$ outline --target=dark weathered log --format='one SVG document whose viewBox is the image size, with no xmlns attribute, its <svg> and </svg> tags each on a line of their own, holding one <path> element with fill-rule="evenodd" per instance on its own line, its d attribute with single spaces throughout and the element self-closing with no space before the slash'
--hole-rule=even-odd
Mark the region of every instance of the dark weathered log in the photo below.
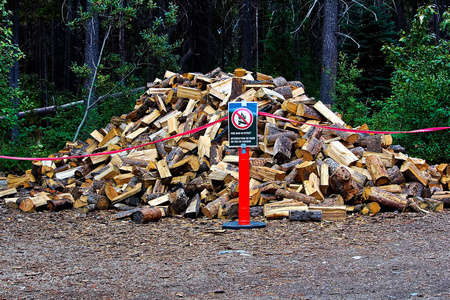
<svg viewBox="0 0 450 300">
<path fill-rule="evenodd" d="M 174 147 L 169 153 L 166 158 L 167 164 L 169 168 L 174 164 L 178 162 L 184 157 L 184 153 L 182 149 L 179 147 Z"/>
<path fill-rule="evenodd" d="M 152 221 L 153 222 L 158 221 L 162 216 L 162 212 L 160 208 L 154 207 L 146 207 L 134 212 L 131 216 L 132 221 L 139 224 L 145 224 Z"/>
<path fill-rule="evenodd" d="M 287 185 L 289 185 L 293 183 L 298 174 L 298 170 L 295 168 L 291 170 L 289 174 L 285 177 L 284 181 L 285 181 Z"/>
<path fill-rule="evenodd" d="M 69 209 L 73 207 L 73 200 L 69 198 L 62 198 L 64 199 L 60 199 L 48 200 L 47 202 L 49 210 L 53 212 L 60 211 L 65 209 Z"/>
<path fill-rule="evenodd" d="M 314 221 L 318 221 L 318 222 L 322 221 L 322 211 L 320 210 L 313 210 L 301 211 L 291 210 L 289 213 L 289 220 L 292 221 L 300 221 L 305 222 Z"/>
<path fill-rule="evenodd" d="M 276 196 L 280 198 L 293 199 L 297 201 L 300 201 L 306 204 L 313 204 L 318 202 L 315 197 L 309 196 L 305 194 L 297 192 L 285 190 L 286 189 L 278 189 L 275 193 Z"/>
<path fill-rule="evenodd" d="M 325 163 L 327 165 L 328 165 L 329 170 L 329 174 L 333 174 L 339 167 L 339 164 L 331 158 L 327 158 L 322 162 Z"/>
<path fill-rule="evenodd" d="M 199 194 L 196 194 L 195 196 L 191 198 L 188 204 L 188 206 L 184 214 L 184 217 L 189 218 L 196 218 L 198 217 L 200 213 L 200 209 L 201 199 Z"/>
<path fill-rule="evenodd" d="M 299 136 L 299 135 L 292 131 L 287 131 L 285 132 L 281 132 L 267 135 L 264 137 L 264 141 L 265 145 L 269 146 L 275 144 L 276 141 L 281 137 L 287 138 L 291 140 L 291 141 L 295 141 Z"/>
<path fill-rule="evenodd" d="M 333 191 L 338 194 L 342 196 L 345 202 L 347 202 L 357 197 L 361 192 L 360 188 L 352 177 L 350 172 L 345 168 L 341 166 L 330 176 L 330 186 Z"/>
<path fill-rule="evenodd" d="M 424 187 L 421 183 L 415 182 L 410 182 L 403 186 L 403 190 L 402 193 L 407 195 L 409 197 L 420 197 L 424 188 Z"/>
<path fill-rule="evenodd" d="M 353 153 L 353 154 L 359 158 L 363 157 L 363 154 L 365 150 L 363 147 L 355 147 L 349 150 Z"/>
<path fill-rule="evenodd" d="M 275 87 L 274 91 L 280 94 L 286 99 L 291 98 L 293 97 L 291 88 L 289 87 L 291 86 L 284 86 L 276 88 Z"/>
<path fill-rule="evenodd" d="M 405 179 L 403 175 L 400 171 L 400 169 L 396 166 L 392 167 L 387 170 L 391 183 L 391 184 L 395 184 L 399 185 L 405 182 Z"/>
<path fill-rule="evenodd" d="M 274 158 L 275 162 L 279 163 L 283 163 L 288 161 L 291 157 L 292 142 L 289 138 L 285 136 L 281 136 L 275 141 L 274 148 Z"/>
</svg>

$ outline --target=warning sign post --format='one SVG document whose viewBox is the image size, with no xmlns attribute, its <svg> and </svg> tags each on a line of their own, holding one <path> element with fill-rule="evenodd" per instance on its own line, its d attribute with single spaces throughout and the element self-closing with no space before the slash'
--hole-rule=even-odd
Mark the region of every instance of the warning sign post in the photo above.
<svg viewBox="0 0 450 300">
<path fill-rule="evenodd" d="M 239 222 L 230 222 L 223 224 L 223 228 L 226 229 L 264 228 L 266 224 L 262 222 L 256 222 L 250 221 L 249 188 L 250 175 L 249 152 L 249 147 L 256 147 L 258 143 L 257 134 L 257 102 L 237 102 L 229 103 L 229 127 L 228 125 L 229 130 L 228 134 L 229 138 L 229 147 L 239 147 Z"/>
<path fill-rule="evenodd" d="M 229 112 L 228 116 L 229 126 L 228 138 L 229 143 L 229 147 L 241 147 L 242 144 L 244 144 L 248 147 L 254 147 L 258 146 L 257 125 L 257 121 L 258 109 L 257 102 L 233 102 L 228 105 Z"/>
</svg>

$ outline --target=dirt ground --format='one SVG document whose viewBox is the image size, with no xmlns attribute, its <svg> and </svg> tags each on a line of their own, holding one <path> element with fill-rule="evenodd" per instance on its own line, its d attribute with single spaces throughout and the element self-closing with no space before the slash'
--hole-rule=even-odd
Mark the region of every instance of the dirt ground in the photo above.
<svg viewBox="0 0 450 300">
<path fill-rule="evenodd" d="M 345 221 L 314 223 L 295 223 L 284 220 L 268 221 L 265 229 L 239 230 L 222 230 L 222 221 L 202 219 L 165 218 L 155 223 L 137 225 L 128 220 L 112 220 L 113 210 L 86 214 L 73 210 L 55 213 L 47 212 L 26 214 L 0 206 L 0 299 L 260 299 L 450 299 L 450 211 L 429 214 L 403 213 L 385 213 L 372 217 L 349 216 Z"/>
</svg>

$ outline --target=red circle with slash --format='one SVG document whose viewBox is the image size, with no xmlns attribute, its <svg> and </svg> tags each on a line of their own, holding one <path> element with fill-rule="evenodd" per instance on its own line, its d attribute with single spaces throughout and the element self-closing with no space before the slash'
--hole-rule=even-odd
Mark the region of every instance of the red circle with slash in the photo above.
<svg viewBox="0 0 450 300">
<path fill-rule="evenodd" d="M 251 111 L 249 109 L 245 108 L 239 108 L 233 112 L 231 120 L 233 124 L 237 129 L 241 130 L 245 130 L 249 128 L 252 125 L 253 121 L 253 115 Z"/>
</svg>

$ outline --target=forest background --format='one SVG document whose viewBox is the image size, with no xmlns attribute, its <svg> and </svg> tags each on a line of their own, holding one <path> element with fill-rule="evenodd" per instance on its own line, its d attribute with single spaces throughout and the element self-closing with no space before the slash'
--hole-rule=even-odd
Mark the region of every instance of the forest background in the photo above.
<svg viewBox="0 0 450 300">
<path fill-rule="evenodd" d="M 439 126 L 450 126 L 450 49 L 449 40 L 450 18 L 447 0 L 437 0 L 433 2 L 398 0 L 389 1 L 289 0 L 266 1 L 260 0 L 173 1 L 125 0 L 32 0 L 0 0 L 0 128 L 3 133 L 0 138 L 0 155 L 44 157 L 63 148 L 66 140 L 85 140 L 93 130 L 104 127 L 112 117 L 131 111 L 137 98 L 145 89 L 146 84 L 163 75 L 165 70 L 206 73 L 217 67 L 230 72 L 239 67 L 292 80 L 300 80 L 305 86 L 307 94 L 333 106 L 334 110 L 339 111 L 347 123 L 355 126 L 367 123 L 371 129 L 408 130 Z M 449 130 L 437 132 L 395 136 L 395 142 L 405 147 L 410 155 L 423 158 L 432 163 L 450 161 Z M 0 171 L 19 173 L 29 165 L 15 161 L 1 160 Z"/>
</svg>

